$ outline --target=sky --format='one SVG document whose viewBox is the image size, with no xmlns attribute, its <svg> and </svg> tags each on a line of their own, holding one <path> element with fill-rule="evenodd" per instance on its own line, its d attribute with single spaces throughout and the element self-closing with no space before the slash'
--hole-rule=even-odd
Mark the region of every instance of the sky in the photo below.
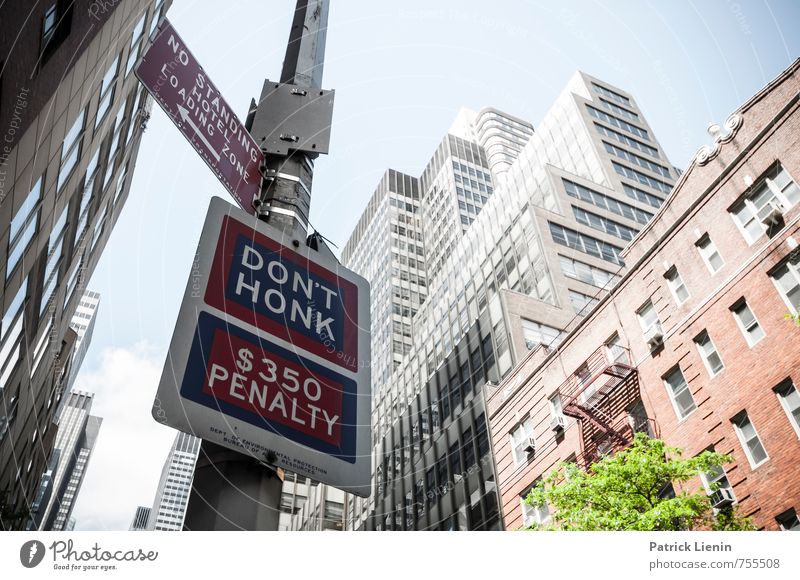
<svg viewBox="0 0 800 580">
<path fill-rule="evenodd" d="M 385 170 L 389 167 L 418 176 L 461 107 L 501 109 L 537 125 L 574 72 L 578 69 L 632 93 L 673 165 L 685 167 L 698 149 L 711 140 L 706 131 L 709 122 L 719 123 L 800 56 L 800 37 L 794 29 L 800 20 L 800 4 L 794 0 L 605 0 L 493 0 L 454 0 L 386 2 L 333 1 L 330 11 L 323 88 L 336 90 L 330 154 L 316 161 L 310 220 L 314 227 L 341 249 Z M 161 470 L 176 432 L 156 423 L 149 415 L 210 196 L 231 197 L 156 104 L 142 140 L 129 198 L 88 287 L 102 296 L 92 343 L 75 386 L 96 394 L 92 413 L 105 417 L 76 508 L 77 530 L 127 530 L 137 505 L 151 506 Z M 259 96 L 263 80 L 279 78 L 295 1 L 287 0 L 220 2 L 211 0 L 176 0 L 166 15 L 240 118 L 244 118 L 251 98 Z"/>
</svg>

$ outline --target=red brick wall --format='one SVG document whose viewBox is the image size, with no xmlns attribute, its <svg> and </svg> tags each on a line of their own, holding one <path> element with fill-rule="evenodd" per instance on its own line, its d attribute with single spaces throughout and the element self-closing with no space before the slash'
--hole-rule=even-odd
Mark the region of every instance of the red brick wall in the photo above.
<svg viewBox="0 0 800 580">
<path fill-rule="evenodd" d="M 516 374 L 512 374 L 489 398 L 491 428 L 506 528 L 517 529 L 522 523 L 518 495 L 537 478 L 572 453 L 580 453 L 579 429 L 572 420 L 562 441 L 555 440 L 549 428 L 550 417 L 547 399 L 567 376 L 616 331 L 630 347 L 639 372 L 642 397 L 650 417 L 656 419 L 663 439 L 693 455 L 712 445 L 735 460 L 725 468 L 743 512 L 752 515 L 757 526 L 777 530 L 775 516 L 792 507 L 800 511 L 800 441 L 772 388 L 788 376 L 800 387 L 800 330 L 783 317 L 789 311 L 767 272 L 789 253 L 788 236 L 800 242 L 800 203 L 785 215 L 786 227 L 770 240 L 764 235 L 749 246 L 727 209 L 746 191 L 745 174 L 757 180 L 777 159 L 800 184 L 800 117 L 796 103 L 778 119 L 774 119 L 800 90 L 800 74 L 795 70 L 742 107 L 743 123 L 732 142 L 722 145 L 719 155 L 704 166 L 692 166 L 666 205 L 626 253 L 632 273 L 585 322 L 578 333 L 566 339 L 558 355 L 541 364 L 523 360 L 521 386 L 503 403 L 503 390 Z M 730 418 L 745 409 L 771 458 L 753 471 L 732 428 Z M 509 432 L 526 413 L 536 419 L 537 456 L 525 465 L 514 467 L 508 440 Z M 677 364 L 682 369 L 698 408 L 679 422 L 661 377 Z M 635 311 L 650 298 L 654 303 L 666 333 L 664 348 L 651 354 L 644 341 Z M 750 349 L 729 308 L 744 296 L 767 336 Z M 711 379 L 692 339 L 706 329 L 726 367 Z M 712 276 L 698 253 L 695 240 L 707 232 L 726 264 Z M 688 300 L 678 307 L 662 275 L 674 264 L 691 294 Z"/>
</svg>

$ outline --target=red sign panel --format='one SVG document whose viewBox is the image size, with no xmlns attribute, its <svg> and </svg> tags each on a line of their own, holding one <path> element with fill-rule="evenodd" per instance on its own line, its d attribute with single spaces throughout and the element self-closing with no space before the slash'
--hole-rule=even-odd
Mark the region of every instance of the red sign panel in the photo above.
<svg viewBox="0 0 800 580">
<path fill-rule="evenodd" d="M 342 386 L 317 373 L 312 373 L 309 368 L 295 357 L 286 358 L 276 353 L 274 348 L 260 349 L 246 339 L 228 333 L 226 329 L 216 329 L 211 342 L 211 349 L 207 356 L 206 379 L 202 392 L 215 397 L 217 401 L 224 401 L 262 417 L 271 422 L 277 422 L 337 447 L 341 447 Z"/>
<path fill-rule="evenodd" d="M 258 145 L 228 104 L 167 19 L 163 19 L 155 39 L 136 67 L 135 74 L 198 152 L 242 208 L 251 213 L 255 213 L 251 202 L 260 189 L 259 165 L 262 161 L 263 155 Z"/>
<path fill-rule="evenodd" d="M 359 290 L 353 283 L 337 275 L 335 270 L 325 268 L 304 258 L 301 254 L 260 233 L 230 216 L 224 216 L 223 222 L 205 295 L 205 302 L 229 315 L 268 332 L 326 360 L 352 371 L 358 370 L 358 314 Z"/>
</svg>

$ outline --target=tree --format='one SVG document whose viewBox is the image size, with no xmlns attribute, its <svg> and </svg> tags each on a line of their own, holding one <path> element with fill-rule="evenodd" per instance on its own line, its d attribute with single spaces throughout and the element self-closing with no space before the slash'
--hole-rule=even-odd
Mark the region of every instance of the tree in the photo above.
<svg viewBox="0 0 800 580">
<path fill-rule="evenodd" d="M 800 327 L 800 311 L 798 314 L 794 314 L 788 313 L 785 316 L 786 319 L 791 320 L 799 327 Z"/>
<path fill-rule="evenodd" d="M 733 458 L 709 450 L 689 459 L 681 459 L 681 450 L 666 445 L 663 441 L 638 433 L 631 447 L 604 458 L 590 467 L 589 471 L 583 471 L 573 463 L 564 464 L 545 477 L 531 492 L 525 500 L 531 506 L 549 505 L 552 515 L 550 523 L 544 526 L 534 525 L 529 529 L 551 529 L 596 531 L 631 530 L 648 531 L 706 529 L 723 530 L 750 530 L 755 529 L 748 518 L 741 517 L 735 508 L 726 508 L 715 514 L 708 496 L 702 489 L 697 492 L 663 493 L 676 483 L 685 483 L 698 477 L 700 473 L 714 472 Z"/>
</svg>

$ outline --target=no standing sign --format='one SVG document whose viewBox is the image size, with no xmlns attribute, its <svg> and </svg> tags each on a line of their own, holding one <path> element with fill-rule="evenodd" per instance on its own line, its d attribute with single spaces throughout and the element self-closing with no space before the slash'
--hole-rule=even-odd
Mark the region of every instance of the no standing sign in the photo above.
<svg viewBox="0 0 800 580">
<path fill-rule="evenodd" d="M 255 213 L 252 207 L 253 197 L 259 193 L 260 183 L 259 165 L 263 159 L 263 153 L 242 122 L 236 115 L 167 19 L 163 18 L 160 23 L 155 39 L 135 68 L 136 75 L 244 210 Z"/>
<path fill-rule="evenodd" d="M 303 245 L 296 250 L 282 232 L 218 198 L 212 198 L 154 404 L 153 416 L 163 423 L 263 460 L 274 459 L 275 465 L 365 497 L 369 495 L 371 452 L 371 415 L 369 285 L 362 278 Z"/>
</svg>

